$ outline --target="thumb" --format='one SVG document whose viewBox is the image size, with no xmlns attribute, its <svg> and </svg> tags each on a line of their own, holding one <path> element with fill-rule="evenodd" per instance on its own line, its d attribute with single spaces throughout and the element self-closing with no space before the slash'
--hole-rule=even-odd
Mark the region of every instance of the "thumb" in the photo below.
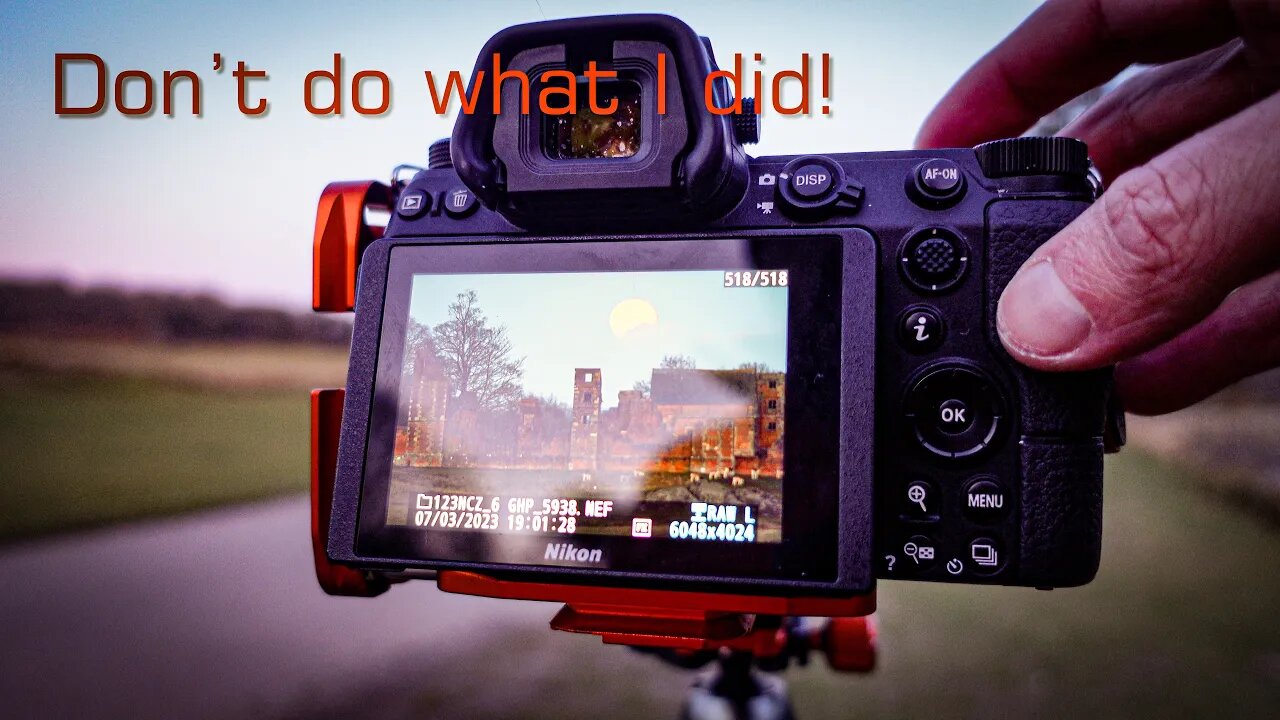
<svg viewBox="0 0 1280 720">
<path fill-rule="evenodd" d="M 1262 141 L 1280 122 L 1280 102 L 1274 96 L 1261 112 L 1245 112 L 1172 148 L 1146 165 L 1121 175 L 1100 200 L 1032 255 L 1004 291 L 997 311 L 997 327 L 1003 344 L 1015 358 L 1032 367 L 1049 370 L 1080 370 L 1111 364 L 1153 347 L 1206 317 L 1232 289 L 1275 268 L 1280 259 L 1280 208 L 1256 184 L 1280 159 L 1280 143 Z"/>
</svg>

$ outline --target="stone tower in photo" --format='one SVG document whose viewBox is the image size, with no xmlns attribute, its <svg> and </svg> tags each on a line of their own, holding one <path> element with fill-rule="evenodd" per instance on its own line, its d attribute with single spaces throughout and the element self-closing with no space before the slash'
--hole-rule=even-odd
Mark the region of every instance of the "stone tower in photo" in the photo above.
<svg viewBox="0 0 1280 720">
<path fill-rule="evenodd" d="M 597 464 L 599 445 L 599 427 L 602 402 L 602 390 L 600 368 L 576 368 L 575 373 L 570 444 L 569 470 L 595 471 Z"/>
<path fill-rule="evenodd" d="M 404 449 L 404 456 L 408 465 L 438 467 L 443 465 L 445 424 L 450 392 L 449 383 L 439 359 L 431 348 L 421 347 L 415 354 L 413 379 L 409 394 Z"/>
</svg>

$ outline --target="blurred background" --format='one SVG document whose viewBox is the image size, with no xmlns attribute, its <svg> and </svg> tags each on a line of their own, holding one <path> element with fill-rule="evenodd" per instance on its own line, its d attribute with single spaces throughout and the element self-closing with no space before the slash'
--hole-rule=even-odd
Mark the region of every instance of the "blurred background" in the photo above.
<svg viewBox="0 0 1280 720">
<path fill-rule="evenodd" d="M 402 586 L 375 600 L 328 599 L 313 583 L 308 536 L 308 389 L 343 384 L 350 319 L 309 314 L 311 232 L 318 195 L 329 180 L 385 177 L 398 162 L 425 164 L 428 143 L 449 133 L 454 118 L 432 115 L 421 71 L 468 70 L 484 40 L 506 25 L 548 18 L 644 10 L 671 12 L 712 38 L 723 66 L 737 53 L 763 52 L 769 72 L 798 65 L 800 52 L 832 53 L 832 116 L 766 116 L 757 154 L 904 149 L 933 103 L 962 71 L 1034 9 L 1031 2 L 747 2 L 662 3 L 552 0 L 352 4 L 263 2 L 174 5 L 152 2 L 0 3 L 0 127 L 5 159 L 0 168 L 0 529 L 0 691 L 7 717 L 674 717 L 691 675 L 626 650 L 545 629 L 555 606 L 443 595 L 426 582 Z M 1158 418 L 1131 418 L 1129 449 L 1108 459 L 1104 559 L 1098 580 L 1084 588 L 1051 592 L 884 583 L 880 591 L 881 665 L 870 677 L 834 675 L 821 661 L 786 673 L 800 718 L 876 716 L 1270 716 L 1280 701 L 1280 373 L 1251 379 L 1189 410 Z M 97 52 L 111 69 L 194 69 L 205 83 L 203 116 L 58 118 L 53 115 L 53 54 Z M 348 73 L 381 68 L 394 82 L 392 113 L 382 117 L 313 118 L 302 109 L 301 78 L 342 51 Z M 210 69 L 212 53 L 268 70 L 269 115 L 248 119 L 235 111 L 235 81 Z M 1103 87 L 1042 121 L 1049 133 L 1101 95 Z M 83 98 L 93 77 L 72 77 L 68 98 Z"/>
</svg>

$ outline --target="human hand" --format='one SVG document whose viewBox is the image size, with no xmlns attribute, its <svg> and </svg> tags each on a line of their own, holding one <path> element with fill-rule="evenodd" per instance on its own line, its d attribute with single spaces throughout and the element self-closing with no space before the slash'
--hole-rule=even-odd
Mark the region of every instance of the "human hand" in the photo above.
<svg viewBox="0 0 1280 720">
<path fill-rule="evenodd" d="M 926 120 L 916 142 L 921 147 L 961 147 L 1020 134 L 1042 116 L 1081 93 L 1108 80 L 1133 63 L 1158 65 L 1123 83 L 1059 133 L 1084 140 L 1104 178 L 1114 179 L 1099 201 L 1032 255 L 1007 287 L 999 303 L 997 325 L 1004 347 L 1023 364 L 1046 370 L 1080 370 L 1116 363 L 1120 392 L 1129 410 L 1154 414 L 1183 408 L 1244 377 L 1280 365 L 1280 92 L 1280 1 L 1264 0 L 1050 0 L 960 78 Z"/>
</svg>

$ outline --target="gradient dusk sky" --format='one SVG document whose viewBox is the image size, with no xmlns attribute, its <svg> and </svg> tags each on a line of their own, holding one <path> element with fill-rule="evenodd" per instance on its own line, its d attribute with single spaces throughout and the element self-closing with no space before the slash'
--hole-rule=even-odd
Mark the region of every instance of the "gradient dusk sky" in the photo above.
<svg viewBox="0 0 1280 720">
<path fill-rule="evenodd" d="M 724 288 L 724 271 L 678 271 L 662 272 L 418 275 L 414 278 L 409 317 L 432 328 L 447 319 L 447 307 L 462 291 L 475 290 L 479 306 L 492 326 L 505 326 L 514 358 L 525 357 L 523 384 L 526 394 L 550 395 L 565 403 L 571 402 L 575 367 L 601 368 L 604 408 L 616 406 L 618 391 L 631 389 L 636 381 L 648 380 L 665 355 L 682 355 L 692 358 L 700 369 L 734 369 L 745 363 L 760 363 L 777 372 L 786 370 L 787 288 Z M 615 308 L 639 307 L 653 312 L 643 321 L 633 318 L 615 323 Z"/>
<path fill-rule="evenodd" d="M 316 200 L 326 183 L 339 179 L 386 178 L 397 163 L 425 164 L 429 142 L 449 134 L 454 118 L 432 114 L 421 71 L 469 70 L 481 45 L 496 31 L 515 23 L 579 15 L 650 11 L 672 13 L 713 39 L 721 66 L 731 66 L 733 53 L 764 53 L 766 71 L 795 67 L 801 52 L 832 54 L 832 116 L 763 116 L 762 143 L 750 149 L 754 155 L 906 148 L 927 111 L 964 69 L 1018 23 L 1035 5 L 1028 0 L 971 3 L 951 0 L 880 0 L 856 2 L 680 2 L 531 0 L 358 3 L 318 2 L 14 2 L 0 2 L 1 122 L 4 147 L 0 170 L 0 276 L 59 277 L 81 282 L 214 292 L 235 302 L 264 302 L 301 309 L 309 306 L 311 242 Z M 55 52 L 94 52 L 106 59 L 109 70 L 144 69 L 158 77 L 166 69 L 192 69 L 204 80 L 204 116 L 126 118 L 112 111 L 93 118 L 57 118 L 53 106 Z M 306 114 L 301 101 L 302 78 L 312 69 L 325 67 L 337 50 L 346 57 L 347 76 L 367 67 L 384 70 L 393 80 L 392 112 L 382 117 L 317 118 Z M 236 112 L 235 85 L 228 71 L 212 73 L 211 56 L 216 52 L 270 72 L 269 82 L 258 84 L 272 102 L 268 116 L 247 119 Z M 83 75 L 69 89 L 84 94 Z"/>
</svg>

